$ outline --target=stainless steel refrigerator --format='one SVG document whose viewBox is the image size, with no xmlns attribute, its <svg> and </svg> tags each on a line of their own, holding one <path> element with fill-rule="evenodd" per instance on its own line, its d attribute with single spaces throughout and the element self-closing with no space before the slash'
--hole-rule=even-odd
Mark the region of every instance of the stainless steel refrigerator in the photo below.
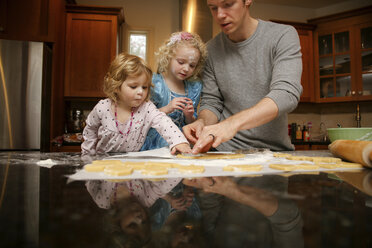
<svg viewBox="0 0 372 248">
<path fill-rule="evenodd" d="M 48 128 L 48 108 L 50 111 L 50 94 L 48 94 L 49 89 L 50 73 L 51 49 L 47 44 L 40 42 L 35 42 L 8 40 L 0 39 L 0 144 L 0 150 L 46 150 L 42 147 L 47 143 L 49 126 Z"/>
</svg>

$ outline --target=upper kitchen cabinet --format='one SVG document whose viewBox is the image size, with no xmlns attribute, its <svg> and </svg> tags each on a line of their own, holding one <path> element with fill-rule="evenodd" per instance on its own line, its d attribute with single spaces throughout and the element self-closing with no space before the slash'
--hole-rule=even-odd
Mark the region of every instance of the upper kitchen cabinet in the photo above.
<svg viewBox="0 0 372 248">
<path fill-rule="evenodd" d="M 0 39 L 23 40 L 32 41 L 55 42 L 58 37 L 58 27 L 60 20 L 63 16 L 60 14 L 64 12 L 65 0 L 26 0 L 28 1 L 20 0 L 0 0 Z"/>
<path fill-rule="evenodd" d="M 301 82 L 303 90 L 300 100 L 302 102 L 311 102 L 315 101 L 314 86 L 314 80 L 313 57 L 313 32 L 315 28 L 315 25 L 304 23 L 290 22 L 286 21 L 272 20 L 274 22 L 290 25 L 294 27 L 297 31 L 299 36 L 301 48 L 303 69 L 302 72 Z"/>
<path fill-rule="evenodd" d="M 317 25 L 314 37 L 315 79 L 316 83 L 315 87 L 316 99 L 317 102 L 331 102 L 354 101 L 372 100 L 372 6 L 370 7 L 346 12 L 335 15 L 309 20 L 310 23 Z"/>
<path fill-rule="evenodd" d="M 66 8 L 67 13 L 66 22 L 65 76 L 64 93 L 64 97 L 104 97 L 102 86 L 103 79 L 108 69 L 110 63 L 121 49 L 120 47 L 121 41 L 121 25 L 124 21 L 123 8 L 111 7 L 82 6 L 76 5 L 67 5 Z"/>
</svg>

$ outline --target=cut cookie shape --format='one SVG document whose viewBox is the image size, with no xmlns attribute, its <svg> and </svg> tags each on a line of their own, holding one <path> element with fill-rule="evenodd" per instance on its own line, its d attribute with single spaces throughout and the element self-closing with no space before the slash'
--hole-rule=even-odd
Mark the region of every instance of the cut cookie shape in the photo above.
<svg viewBox="0 0 372 248">
<path fill-rule="evenodd" d="M 149 165 L 148 165 L 143 169 L 142 168 L 141 173 L 145 175 L 151 175 L 153 176 L 164 175 L 168 174 L 168 168 L 163 166 Z"/>
<path fill-rule="evenodd" d="M 293 164 L 270 164 L 269 167 L 276 170 L 291 171 L 295 170 L 297 169 L 297 165 Z"/>
<path fill-rule="evenodd" d="M 241 164 L 237 165 L 230 165 L 223 167 L 223 170 L 226 171 L 258 171 L 262 170 L 263 166 L 262 165 L 254 164 Z"/>
<path fill-rule="evenodd" d="M 273 156 L 279 158 L 284 158 L 288 159 L 293 156 L 291 154 L 283 153 L 274 153 Z"/>
<path fill-rule="evenodd" d="M 105 170 L 104 168 L 104 173 L 108 175 L 117 176 L 123 176 L 132 174 L 133 170 L 133 168 L 128 166 L 122 165 L 106 165 Z"/>
<path fill-rule="evenodd" d="M 313 162 L 316 163 L 338 163 L 343 161 L 339 158 L 331 157 L 311 157 Z"/>
<path fill-rule="evenodd" d="M 243 154 L 237 154 L 229 153 L 223 154 L 217 153 L 215 154 L 211 153 L 207 153 L 203 154 L 200 154 L 200 156 L 188 156 L 180 154 L 177 155 L 178 158 L 191 159 L 234 159 L 243 158 L 246 156 Z"/>
<path fill-rule="evenodd" d="M 100 172 L 104 171 L 105 165 L 103 164 L 88 164 L 84 166 L 84 170 L 88 172 Z"/>
<path fill-rule="evenodd" d="M 179 172 L 184 173 L 204 173 L 205 169 L 205 167 L 203 166 L 193 165 L 190 165 L 186 166 L 179 166 L 178 168 Z"/>
<path fill-rule="evenodd" d="M 342 162 L 341 163 L 337 163 L 335 164 L 339 167 L 337 168 L 363 168 L 363 165 L 362 165 L 358 163 Z"/>
<path fill-rule="evenodd" d="M 313 157 L 303 156 L 291 156 L 286 159 L 292 160 L 303 161 L 313 161 L 312 158 Z"/>
<path fill-rule="evenodd" d="M 95 160 L 91 163 L 94 164 L 108 165 L 111 164 L 109 165 L 114 164 L 118 164 L 120 165 L 124 163 L 120 160 Z"/>
</svg>

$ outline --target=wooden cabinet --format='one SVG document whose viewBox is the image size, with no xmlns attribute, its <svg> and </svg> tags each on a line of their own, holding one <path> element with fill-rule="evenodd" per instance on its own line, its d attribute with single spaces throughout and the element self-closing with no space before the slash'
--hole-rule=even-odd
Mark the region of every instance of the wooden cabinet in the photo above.
<svg viewBox="0 0 372 248">
<path fill-rule="evenodd" d="M 279 23 L 290 25 L 296 28 L 299 36 L 301 48 L 303 69 L 302 72 L 301 82 L 303 90 L 300 100 L 302 102 L 311 102 L 315 101 L 314 88 L 313 50 L 313 32 L 315 28 L 315 25 L 304 23 L 290 22 L 286 21 L 272 20 L 273 21 Z"/>
<path fill-rule="evenodd" d="M 73 5 L 66 5 L 65 10 L 65 32 L 63 32 L 63 42 L 64 46 L 59 61 L 62 64 L 61 75 L 56 75 L 55 81 L 61 80 L 59 84 L 54 83 L 53 90 L 53 107 L 51 125 L 51 139 L 61 135 L 66 131 L 67 120 L 66 115 L 71 109 L 76 108 L 83 110 L 92 109 L 98 99 L 104 97 L 102 90 L 103 79 L 110 63 L 117 53 L 121 52 L 121 36 L 120 27 L 124 20 L 123 12 L 122 8 L 112 7 L 104 7 Z M 80 146 L 64 146 L 58 147 L 51 144 L 50 151 L 80 151 Z"/>
<path fill-rule="evenodd" d="M 60 14 L 60 10 L 64 10 L 65 0 L 29 0 L 25 1 L 21 0 L 0 0 L 0 39 L 24 40 L 33 41 L 55 42 L 58 30 L 56 26 L 62 17 Z"/>
<path fill-rule="evenodd" d="M 317 102 L 331 102 L 354 101 L 372 100 L 372 6 L 365 8 L 346 12 L 335 15 L 309 20 L 310 23 L 318 25 L 314 35 L 315 85 L 315 98 Z"/>
<path fill-rule="evenodd" d="M 66 21 L 66 37 L 64 95 L 66 97 L 104 97 L 102 90 L 103 79 L 108 69 L 110 63 L 120 50 L 120 27 L 124 20 L 122 8 L 108 7 L 99 7 L 72 5 L 66 5 L 67 14 Z"/>
</svg>

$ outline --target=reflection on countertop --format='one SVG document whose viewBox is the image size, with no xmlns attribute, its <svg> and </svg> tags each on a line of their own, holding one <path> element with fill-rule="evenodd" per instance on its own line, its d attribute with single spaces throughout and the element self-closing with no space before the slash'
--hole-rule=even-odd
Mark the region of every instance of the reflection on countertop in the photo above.
<svg viewBox="0 0 372 248">
<path fill-rule="evenodd" d="M 371 231 L 372 205 L 372 170 L 366 169 L 353 172 L 288 174 L 284 175 L 269 175 L 250 177 L 226 177 L 206 178 L 195 180 L 185 180 L 167 193 L 166 186 L 171 185 L 161 181 L 70 181 L 67 176 L 82 168 L 85 163 L 78 153 L 1 152 L 0 153 L 0 180 L 1 184 L 0 209 L 0 247 L 183 247 L 188 245 L 194 247 L 366 247 L 372 243 Z M 328 150 L 320 151 L 297 151 L 292 153 L 301 156 L 331 156 Z M 37 162 L 50 160 L 56 164 L 51 167 L 38 166 Z M 166 194 L 162 197 L 156 195 L 162 188 Z M 103 159 L 103 155 L 94 159 Z M 148 195 L 152 200 L 146 200 Z M 186 205 L 186 210 L 181 209 Z"/>
</svg>

